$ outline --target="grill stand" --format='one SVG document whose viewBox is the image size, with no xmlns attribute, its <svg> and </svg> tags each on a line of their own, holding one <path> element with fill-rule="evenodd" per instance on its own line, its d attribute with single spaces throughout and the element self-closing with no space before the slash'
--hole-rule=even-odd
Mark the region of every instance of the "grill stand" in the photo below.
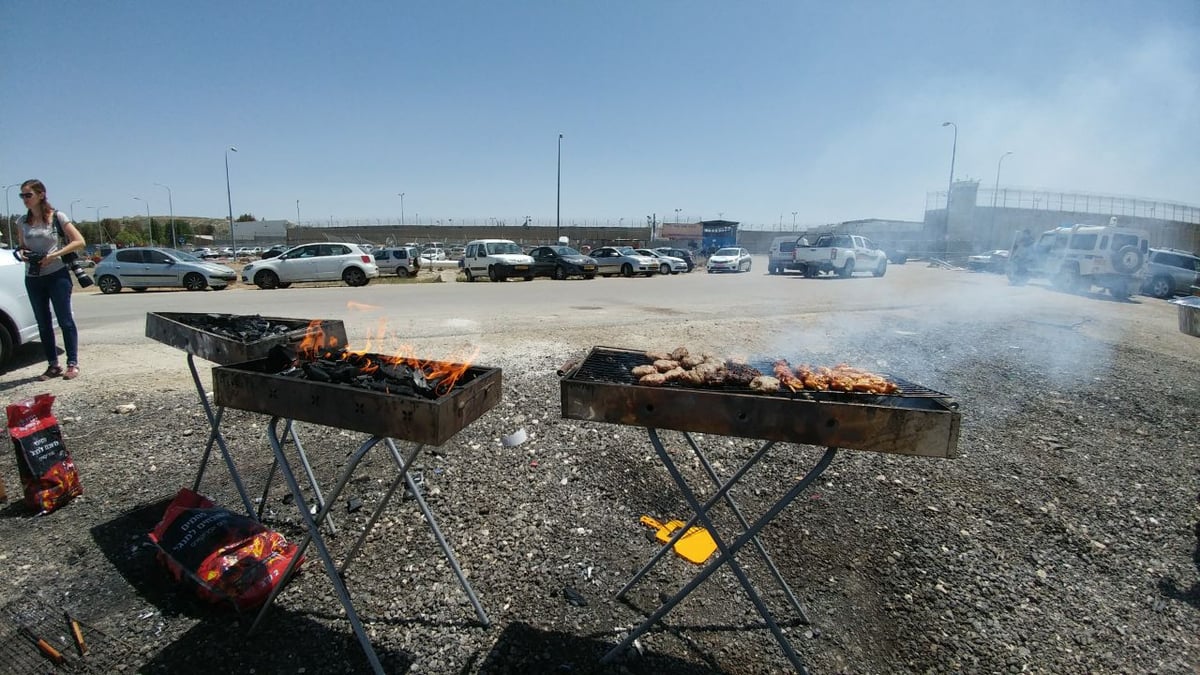
<svg viewBox="0 0 1200 675">
<path fill-rule="evenodd" d="M 740 509 L 728 494 L 744 475 L 764 457 L 775 441 L 767 441 L 723 484 L 688 432 L 682 432 L 699 459 L 709 477 L 718 487 L 717 492 L 702 505 L 670 457 L 655 428 L 647 428 L 648 434 L 655 451 L 695 514 L 684 526 L 677 529 L 671 538 L 641 570 L 616 594 L 621 599 L 698 520 L 709 532 L 721 553 L 672 597 L 661 604 L 648 618 L 602 658 L 602 663 L 610 663 L 625 653 L 637 638 L 644 634 L 726 562 L 771 631 L 786 656 L 799 673 L 808 673 L 807 669 L 782 631 L 734 556 L 747 542 L 753 542 L 790 602 L 806 624 L 808 620 L 799 603 L 757 538 L 757 534 L 820 476 L 836 455 L 837 448 L 829 447 L 809 472 L 781 497 L 753 524 L 748 524 Z M 728 546 L 715 528 L 707 512 L 722 498 L 730 507 L 745 530 Z"/>
<path fill-rule="evenodd" d="M 225 406 L 218 406 L 214 412 L 213 407 L 209 402 L 192 354 L 187 353 L 187 364 L 201 403 L 210 427 L 209 435 L 192 488 L 193 492 L 200 492 L 200 488 L 214 444 L 217 445 L 247 514 L 261 521 L 264 508 L 276 466 L 274 462 L 269 470 L 264 491 L 257 510 L 253 506 L 243 481 L 229 451 L 220 428 Z M 299 438 L 296 434 L 290 419 L 285 430 L 284 443 L 290 437 L 296 446 L 310 484 L 317 498 L 318 507 L 323 506 L 325 502 Z M 330 517 L 329 526 L 330 532 L 337 533 L 334 521 Z"/>
<path fill-rule="evenodd" d="M 443 535 L 418 486 L 408 472 L 424 445 L 417 442 L 405 458 L 392 438 L 373 436 L 362 443 L 351 457 L 333 489 L 315 517 L 307 505 L 283 446 L 291 429 L 292 422 L 287 420 L 282 441 L 278 429 L 282 418 L 273 416 L 268 427 L 268 435 L 275 460 L 273 467 L 277 465 L 290 491 L 307 531 L 296 555 L 285 570 L 281 581 L 273 590 L 256 617 L 250 629 L 251 634 L 256 630 L 280 591 L 284 588 L 310 543 L 314 546 L 357 638 L 374 672 L 381 675 L 385 672 L 364 629 L 342 577 L 401 482 L 405 483 L 414 496 L 420 510 L 457 577 L 483 626 L 490 626 L 490 621 Z M 339 568 L 329 551 L 321 532 L 321 526 L 360 462 L 379 442 L 384 442 L 397 467 L 398 474 Z M 299 456 L 307 470 L 307 461 L 297 442 Z"/>
</svg>

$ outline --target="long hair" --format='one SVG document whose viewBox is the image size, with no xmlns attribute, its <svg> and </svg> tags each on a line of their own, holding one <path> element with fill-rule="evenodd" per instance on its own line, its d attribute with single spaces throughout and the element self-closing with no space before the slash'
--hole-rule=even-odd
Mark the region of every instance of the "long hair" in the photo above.
<svg viewBox="0 0 1200 675">
<path fill-rule="evenodd" d="M 39 180 L 35 179 L 31 179 L 21 183 L 21 190 L 34 192 L 42 197 L 41 206 L 41 215 L 49 224 L 50 220 L 50 215 L 54 213 L 54 209 L 46 197 L 46 186 Z M 26 222 L 32 224 L 33 222 L 33 216 L 32 209 L 27 209 Z"/>
</svg>

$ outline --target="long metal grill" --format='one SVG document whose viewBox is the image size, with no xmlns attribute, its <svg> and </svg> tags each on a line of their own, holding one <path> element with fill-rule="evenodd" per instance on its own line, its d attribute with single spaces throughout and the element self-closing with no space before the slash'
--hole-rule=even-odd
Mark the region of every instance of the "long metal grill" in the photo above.
<svg viewBox="0 0 1200 675">
<path fill-rule="evenodd" d="M 595 347 L 591 353 L 574 374 L 574 379 L 617 384 L 638 385 L 638 378 L 632 375 L 631 369 L 640 365 L 647 365 L 653 363 L 643 351 L 606 347 Z M 884 395 L 855 392 L 803 390 L 795 393 L 783 387 L 779 393 L 764 394 L 748 388 L 726 385 L 711 390 L 809 400 L 835 400 L 862 401 L 866 399 L 896 397 L 950 398 L 948 395 L 892 375 L 881 374 L 900 388 L 896 394 Z M 747 364 L 770 376 L 773 370 L 773 361 L 757 360 Z M 684 389 L 698 389 L 676 382 L 669 382 L 659 386 Z"/>
</svg>

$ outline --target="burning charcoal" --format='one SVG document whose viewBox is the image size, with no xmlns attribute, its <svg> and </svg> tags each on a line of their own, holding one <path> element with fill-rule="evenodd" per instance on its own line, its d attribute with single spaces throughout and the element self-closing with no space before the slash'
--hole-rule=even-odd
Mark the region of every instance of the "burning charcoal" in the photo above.
<svg viewBox="0 0 1200 675">
<path fill-rule="evenodd" d="M 296 351 L 284 345 L 275 345 L 267 353 L 265 366 L 268 372 L 280 372 L 286 370 L 295 366 L 296 360 Z"/>
<path fill-rule="evenodd" d="M 330 382 L 332 378 L 327 370 L 321 364 L 313 363 L 304 363 L 302 367 L 308 379 L 320 382 Z"/>
<path fill-rule="evenodd" d="M 360 369 L 351 363 L 344 363 L 335 364 L 329 371 L 331 381 L 339 383 L 351 383 L 360 373 Z"/>
</svg>

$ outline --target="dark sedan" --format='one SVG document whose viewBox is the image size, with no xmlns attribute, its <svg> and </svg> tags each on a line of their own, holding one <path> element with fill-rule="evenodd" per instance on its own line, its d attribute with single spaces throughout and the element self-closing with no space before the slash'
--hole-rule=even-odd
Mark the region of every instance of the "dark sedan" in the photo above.
<svg viewBox="0 0 1200 675">
<path fill-rule="evenodd" d="M 593 279 L 597 272 L 597 262 L 592 258 L 584 255 L 572 248 L 565 246 L 543 246 L 532 249 L 528 254 L 534 259 L 533 270 L 534 276 L 547 276 L 557 279 L 565 279 L 571 276 L 581 276 L 586 279 Z"/>
</svg>

